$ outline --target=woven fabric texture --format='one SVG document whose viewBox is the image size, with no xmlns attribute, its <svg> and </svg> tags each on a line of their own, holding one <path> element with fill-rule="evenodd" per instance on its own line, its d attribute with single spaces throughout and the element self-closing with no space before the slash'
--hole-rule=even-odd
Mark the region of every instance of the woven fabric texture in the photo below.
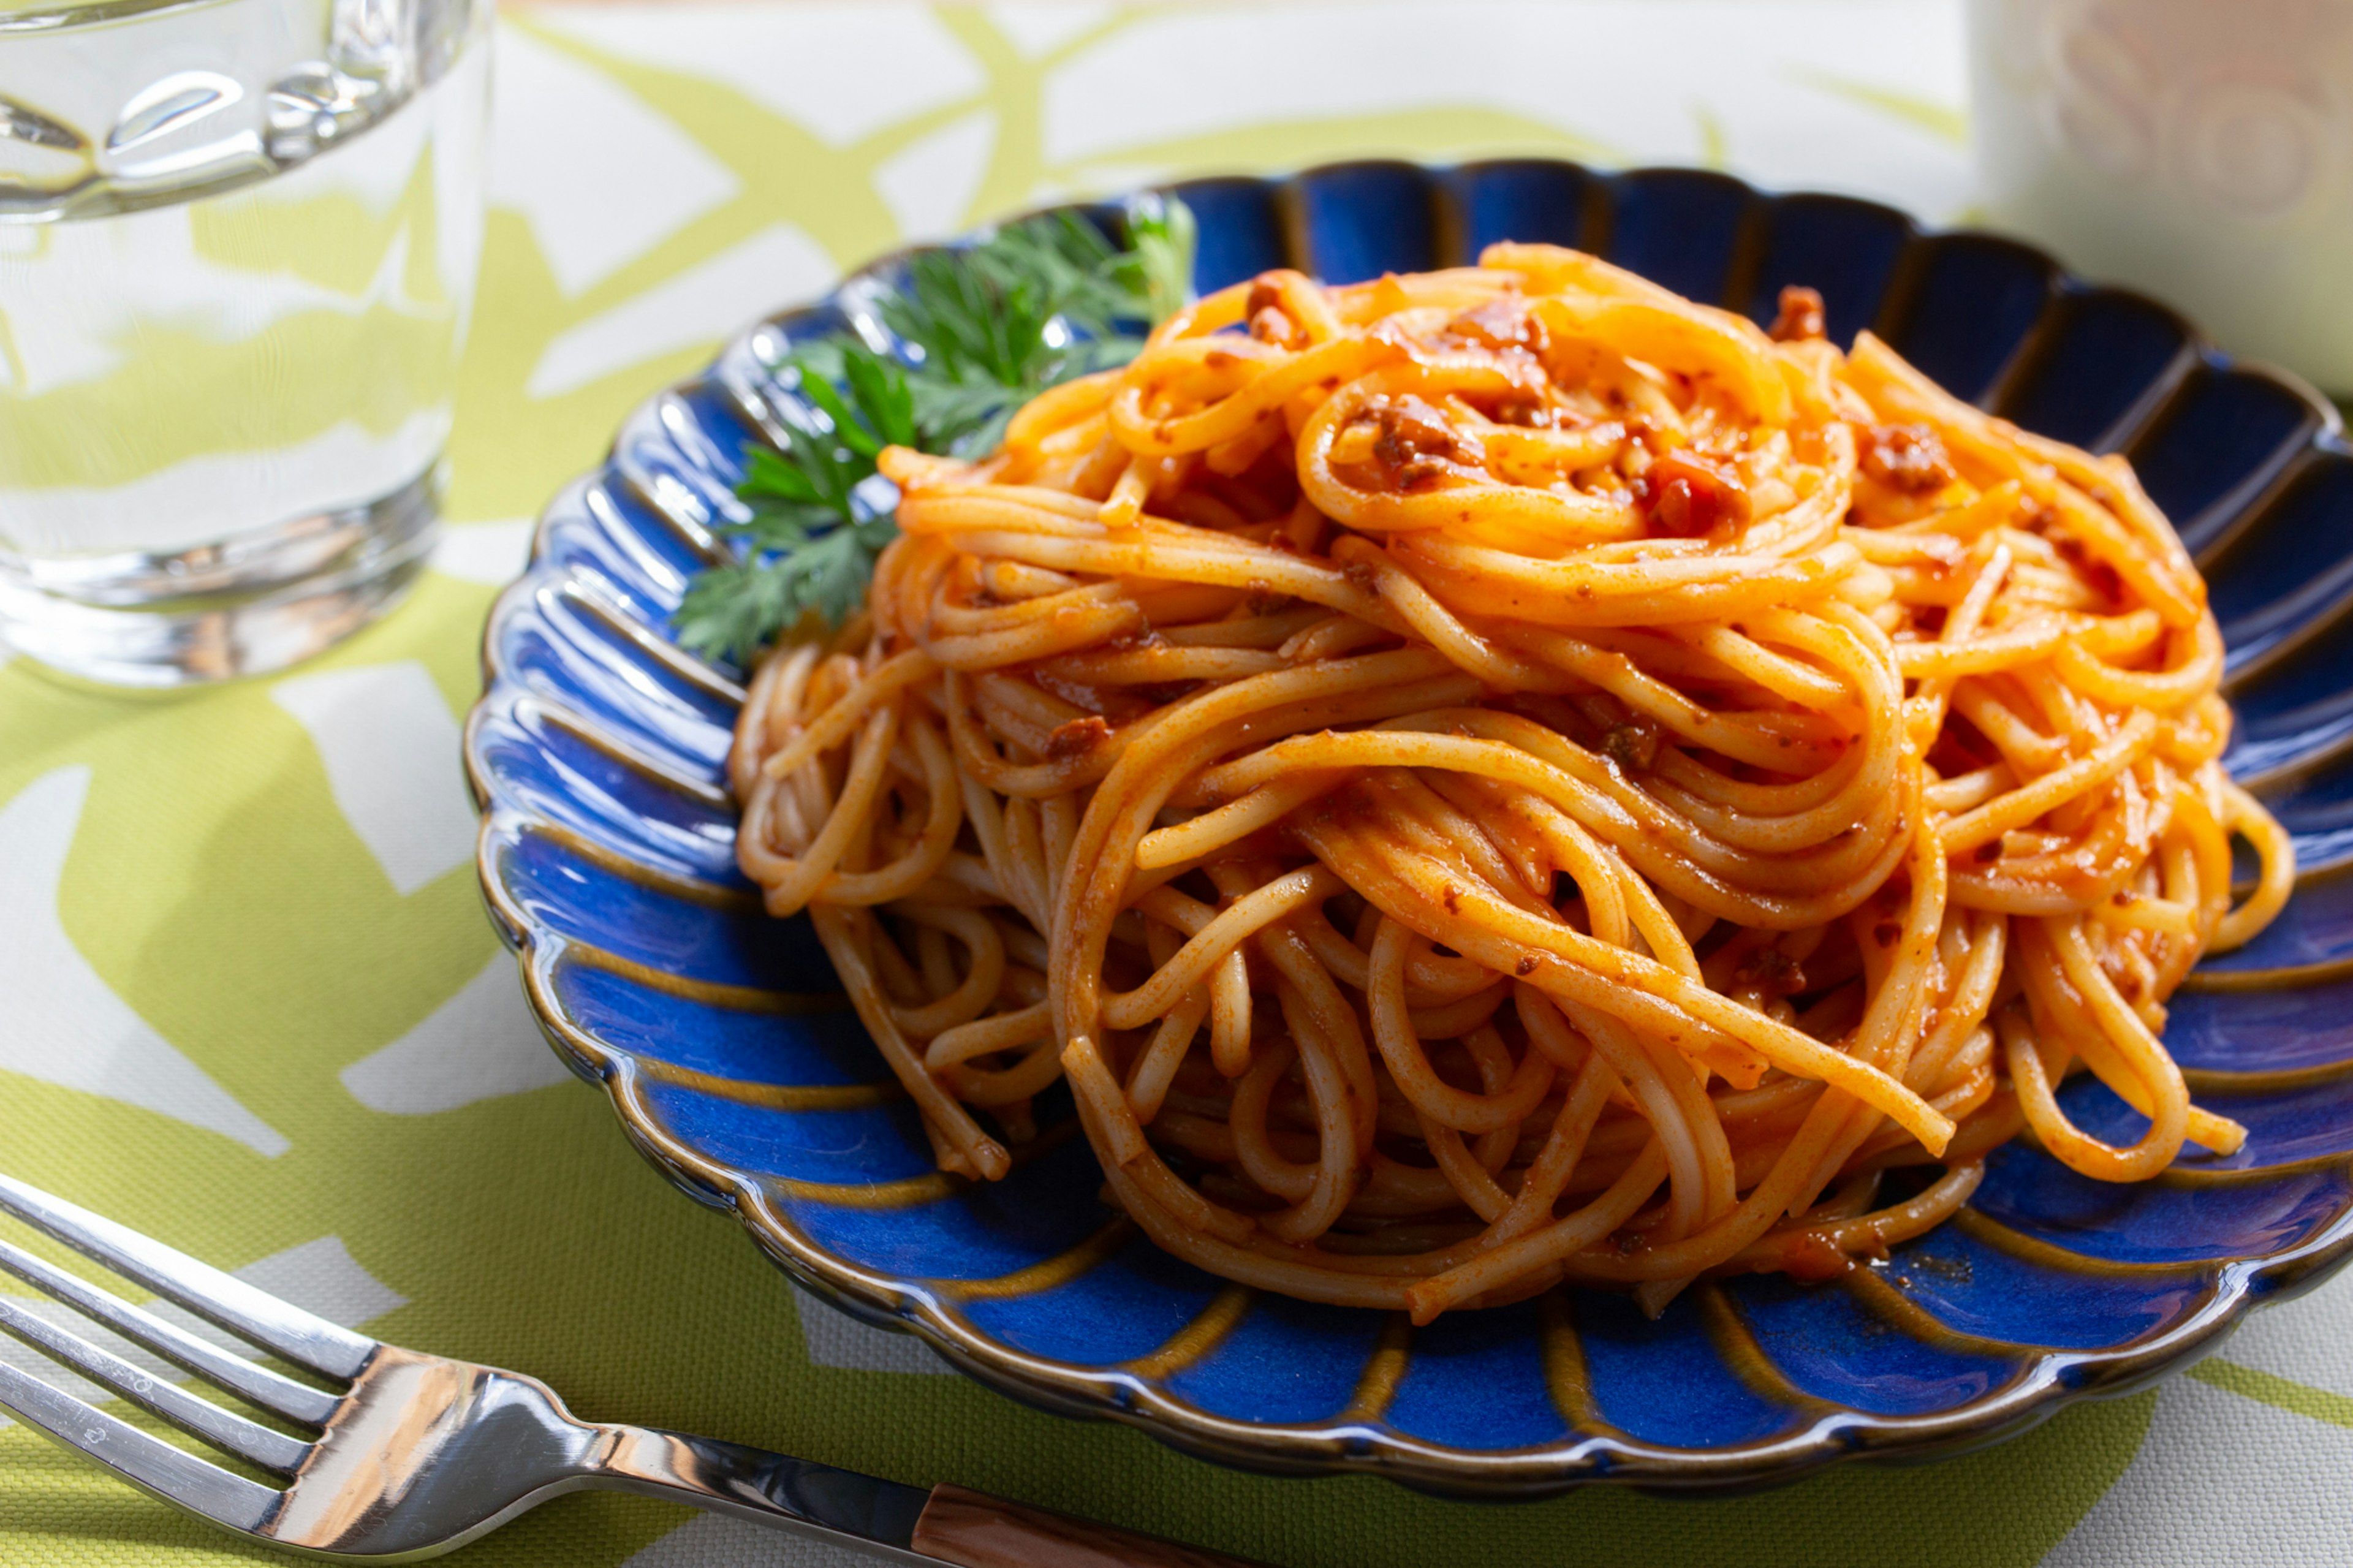
<svg viewBox="0 0 2353 1568">
<path fill-rule="evenodd" d="M 923 1484 L 947 1479 L 1299 1568 L 1588 1563 L 1699 1567 L 2353 1563 L 2353 1280 L 2259 1317 L 2216 1358 L 2160 1390 L 2074 1409 L 2000 1448 L 1922 1468 L 1850 1467 L 1753 1498 L 1679 1502 L 1600 1490 L 1523 1508 L 1443 1503 L 1373 1480 L 1274 1481 L 1184 1459 L 1134 1432 L 1050 1418 L 955 1377 L 917 1343 L 860 1326 L 797 1294 L 727 1220 L 684 1199 L 626 1145 L 602 1097 L 572 1080 L 539 1037 L 478 899 L 458 743 L 486 607 L 521 564 L 532 516 L 646 394 L 698 368 L 728 333 L 887 248 L 1051 199 L 1180 175 L 1380 154 L 1439 160 L 1519 153 L 1720 166 L 1767 184 L 1853 191 L 1947 222 L 1965 217 L 1968 186 L 1958 0 L 1424 0 L 1122 10 L 1072 3 L 956 7 L 740 0 L 714 5 L 543 6 L 499 24 L 494 171 L 482 289 L 461 386 L 448 541 L 410 603 L 326 658 L 282 677 L 162 700 L 69 689 L 16 660 L 0 679 L 0 1164 L 385 1338 L 538 1373 L 584 1415 L 702 1431 Z M 230 1563 L 248 1555 L 17 1429 L 0 1430 L 0 1562 L 47 1568 Z M 779 1535 L 639 1500 L 584 1495 L 548 1505 L 465 1554 L 482 1568 L 834 1568 L 851 1560 Z"/>
</svg>

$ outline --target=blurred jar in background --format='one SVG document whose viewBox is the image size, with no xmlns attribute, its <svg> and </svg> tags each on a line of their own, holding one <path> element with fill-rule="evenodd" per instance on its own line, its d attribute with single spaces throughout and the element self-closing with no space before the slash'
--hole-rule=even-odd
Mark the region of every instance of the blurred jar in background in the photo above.
<svg viewBox="0 0 2353 1568">
<path fill-rule="evenodd" d="M 1991 222 L 2036 239 L 2084 276 L 2137 287 L 2184 310 L 2230 352 L 2282 365 L 2337 394 L 2353 393 L 2353 0 L 1969 0 L 1973 137 L 1983 205 Z"/>
</svg>

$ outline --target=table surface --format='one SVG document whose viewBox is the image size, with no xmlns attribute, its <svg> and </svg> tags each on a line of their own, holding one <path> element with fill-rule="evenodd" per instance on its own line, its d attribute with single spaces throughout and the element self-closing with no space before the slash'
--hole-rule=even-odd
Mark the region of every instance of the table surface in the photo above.
<svg viewBox="0 0 2353 1568">
<path fill-rule="evenodd" d="M 1465 0 L 1122 10 L 1071 3 L 948 8 L 741 0 L 726 5 L 541 6 L 500 23 L 494 174 L 480 299 L 461 384 L 448 538 L 416 597 L 389 619 L 301 671 L 187 697 L 119 699 L 60 687 L 18 659 L 0 678 L 0 1163 L 384 1338 L 539 1373 L 586 1415 L 701 1431 L 926 1484 L 945 1479 L 1293 1565 L 1865 1563 L 2353 1563 L 2353 1278 L 2254 1319 L 2218 1356 L 2154 1391 L 2075 1408 L 1999 1449 L 1921 1468 L 1852 1467 L 1740 1500 L 1671 1501 L 1602 1490 L 1519 1508 L 1442 1503 L 1373 1480 L 1272 1481 L 1182 1458 L 1134 1432 L 1038 1415 L 952 1374 L 914 1341 L 862 1327 L 796 1292 L 725 1218 L 688 1203 L 624 1142 L 602 1098 L 572 1080 L 538 1037 L 474 889 L 472 816 L 456 759 L 485 609 L 524 553 L 532 513 L 599 455 L 621 416 L 754 315 L 814 293 L 875 252 L 1055 197 L 1178 175 L 1379 154 L 1442 159 L 1514 153 L 1718 165 L 1768 184 L 1851 190 L 1947 222 L 1968 216 L 1960 7 L 1948 0 L 1666 0 L 1481 5 Z M 0 1432 L 0 1562 L 41 1564 L 223 1563 L 248 1556 L 15 1428 Z M 839 1552 L 642 1500 L 583 1495 L 549 1505 L 467 1553 L 478 1564 L 847 1565 Z"/>
</svg>

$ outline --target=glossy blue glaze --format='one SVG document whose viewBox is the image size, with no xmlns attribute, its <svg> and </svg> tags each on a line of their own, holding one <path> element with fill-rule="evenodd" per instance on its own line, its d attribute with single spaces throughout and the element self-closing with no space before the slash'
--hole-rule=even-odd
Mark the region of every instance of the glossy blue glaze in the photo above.
<svg viewBox="0 0 2353 1568">
<path fill-rule="evenodd" d="M 2025 1252 L 2006 1231 L 1985 1235 L 1964 1225 L 1948 1225 L 1906 1246 L 1880 1271 L 1881 1278 L 1948 1329 L 1990 1342 L 2081 1352 L 2110 1351 L 2147 1342 L 2194 1320 L 2216 1298 L 2213 1272 L 2189 1266 L 2120 1273 L 2082 1267 L 2070 1258 L 2042 1258 Z"/>
<path fill-rule="evenodd" d="M 716 801 L 686 796 L 584 737 L 575 719 L 535 705 L 528 694 L 519 692 L 512 710 L 478 721 L 470 737 L 470 753 L 500 769 L 512 805 L 544 821 L 568 828 L 653 868 L 723 881 L 733 875 L 733 815 Z"/>
<path fill-rule="evenodd" d="M 2045 321 L 2032 369 L 1996 410 L 2027 428 L 2100 453 L 2114 449 L 2147 398 L 2164 394 L 2168 374 L 2194 353 L 2192 330 L 2174 313 L 2157 303 L 2120 290 L 2089 289 L 2071 287 Z"/>
<path fill-rule="evenodd" d="M 2182 992 L 2171 998 L 2165 1043 L 2183 1068 L 2247 1073 L 2314 1068 L 2343 1060 L 2348 1053 L 2341 1035 L 2312 1026 L 2315 1016 L 2353 1017 L 2353 978 L 2248 993 Z"/>
<path fill-rule="evenodd" d="M 1737 1298 L 1743 1320 L 1763 1352 L 1799 1392 L 1828 1403 L 1888 1415 L 1932 1414 L 1965 1405 L 2023 1374 L 2031 1362 L 2023 1352 L 2002 1354 L 1928 1343 L 1895 1331 L 1846 1290 L 1774 1278 L 1743 1281 Z"/>
<path fill-rule="evenodd" d="M 1377 279 L 1384 273 L 1425 271 L 1438 265 L 1434 190 L 1421 170 L 1408 164 L 1366 163 L 1312 172 L 1300 177 L 1293 188 L 1293 203 L 1308 245 L 1303 270 L 1335 283 Z"/>
<path fill-rule="evenodd" d="M 751 422 L 733 407 L 714 381 L 704 380 L 658 396 L 628 418 L 616 438 L 610 464 L 616 473 L 691 538 L 719 522 L 744 521 L 750 510 L 733 491 L 743 475 L 742 445 L 752 434 Z"/>
<path fill-rule="evenodd" d="M 1756 193 L 1730 176 L 1690 169 L 1651 169 L 1620 174 L 1610 182 L 1609 219 L 1599 252 L 1616 264 L 1646 276 L 1677 292 L 1705 303 L 1726 303 L 1742 226 L 1757 200 Z"/>
<path fill-rule="evenodd" d="M 807 921 L 767 920 L 736 869 L 723 764 L 739 678 L 675 651 L 669 618 L 730 517 L 744 445 L 808 417 L 780 363 L 799 342 L 869 312 L 855 279 L 832 300 L 780 315 L 730 345 L 708 376 L 653 400 L 624 425 L 608 462 L 550 505 L 527 577 L 501 597 L 484 637 L 490 688 L 469 730 L 469 768 L 486 811 L 483 888 L 551 1036 L 576 1068 L 605 1082 L 636 1141 L 698 1198 L 733 1206 L 792 1273 L 871 1319 L 902 1322 L 990 1382 L 1050 1407 L 1137 1421 L 1166 1439 L 1232 1462 L 1306 1470 L 1366 1468 L 1433 1489 L 1510 1498 L 1605 1478 L 1672 1486 L 1758 1483 L 1855 1452 L 1926 1453 L 2014 1430 L 2063 1398 L 2139 1381 L 2200 1351 L 2256 1299 L 2305 1284 L 2345 1253 L 2353 1221 L 2353 875 L 2311 879 L 2270 932 L 2208 969 L 2306 978 L 2301 990 L 2187 991 L 2174 999 L 2169 1043 L 2206 1102 L 2248 1124 L 2247 1148 L 2226 1161 L 2193 1152 L 2160 1181 L 2122 1189 L 2080 1179 L 2030 1146 L 1998 1152 L 1968 1215 L 1896 1248 L 1865 1285 L 1748 1277 L 1691 1288 L 1653 1322 L 1623 1296 L 1586 1290 L 1404 1330 L 1378 1314 L 1231 1292 L 1113 1225 L 1093 1158 L 1059 1093 L 1040 1103 L 1041 1137 L 997 1184 L 939 1177 L 917 1122 L 838 987 Z M 2317 858 L 2353 859 L 2352 468 L 2327 409 L 2283 379 L 2231 366 L 2162 306 L 2065 279 L 2039 253 L 1983 235 L 1924 236 L 1900 213 L 1838 197 L 1766 195 L 1717 174 L 1514 160 L 1430 173 L 1390 163 L 1184 186 L 1203 226 L 1196 283 L 1206 290 L 1286 264 L 1342 279 L 1463 260 L 1498 238 L 1584 243 L 1682 291 L 1769 319 L 1782 283 L 1820 288 L 1840 339 L 1867 325 L 1965 395 L 2050 435 L 2129 453 L 2206 559 L 2232 652 L 2242 731 L 2232 756 Z M 2093 1081 L 2062 1089 L 2087 1129 L 2128 1138 L 2139 1119 Z"/>
<path fill-rule="evenodd" d="M 1986 1178 L 1972 1201 L 1972 1208 L 2024 1235 L 2096 1259 L 2132 1264 L 2173 1264 L 2262 1257 L 2291 1249 L 2327 1226 L 2339 1226 L 2353 1197 L 2353 1181 L 2343 1165 L 2315 1172 L 2293 1172 L 2242 1184 L 2184 1185 L 2164 1181 L 2120 1185 L 2085 1178 L 2031 1147 L 2010 1145 L 1988 1157 Z"/>
<path fill-rule="evenodd" d="M 2242 780 L 2276 774 L 2325 762 L 2353 746 L 2353 689 L 2348 689 L 2343 675 L 2353 657 L 2353 618 L 2339 612 L 2322 619 L 2293 647 L 2274 658 L 2260 680 L 2245 684 L 2236 694 L 2234 731 L 2225 762 Z M 2353 535 L 2353 508 L 2341 514 L 2318 513 L 2316 521 Z M 2313 465 L 2311 472 L 2341 472 L 2348 464 Z"/>
<path fill-rule="evenodd" d="M 1169 1377 L 1169 1389 L 1179 1398 L 1211 1415 L 1267 1424 L 1304 1424 L 1335 1417 L 1350 1405 L 1383 1330 L 1382 1313 L 1324 1307 L 1280 1297 L 1256 1297 L 1246 1315 L 1208 1352 Z"/>
<path fill-rule="evenodd" d="M 2231 366 L 2218 354 L 2211 354 L 2182 382 L 2143 435 L 2125 448 L 2150 498 L 2164 510 L 2194 553 L 2224 535 L 2263 485 L 2303 450 L 2319 429 L 2336 423 L 2331 410 L 2282 378 Z"/>
<path fill-rule="evenodd" d="M 2353 584 L 2353 459 L 2325 453 L 2304 462 L 2276 494 L 2225 542 L 2210 566 L 2211 606 L 2229 640 L 2233 672 L 2268 658 L 2300 637 L 2334 608 L 2343 605 Z"/>
<path fill-rule="evenodd" d="M 1873 324 L 1873 315 L 1917 231 L 1900 214 L 1840 198 L 1791 196 L 1767 206 L 1763 256 L 1745 309 L 1751 317 L 1767 327 L 1778 318 L 1780 291 L 1786 285 L 1811 288 L 1824 298 L 1826 332 L 1833 342 L 1849 346 L 1859 331 Z"/>
<path fill-rule="evenodd" d="M 2192 1149 L 2185 1152 L 2179 1166 L 2189 1172 L 2253 1171 L 2339 1156 L 2353 1163 L 2353 1068 L 2343 1076 L 2282 1087 L 2265 1086 L 2243 1093 L 2226 1084 L 2204 1088 L 2196 1097 L 2199 1106 L 2240 1123 L 2248 1131 L 2245 1143 L 2227 1157 Z M 2082 1130 L 2120 1147 L 2135 1142 L 2147 1130 L 2147 1119 L 2124 1103 L 2104 1083 L 2081 1077 L 2065 1085 L 2059 1100 L 2072 1121 Z"/>
<path fill-rule="evenodd" d="M 565 489 L 543 515 L 533 550 L 533 562 L 560 570 L 564 576 L 593 582 L 638 612 L 649 626 L 663 622 L 681 600 L 687 582 L 705 560 L 655 512 L 616 489 L 613 476 L 607 470 Z"/>
<path fill-rule="evenodd" d="M 560 1005 L 582 1028 L 645 1062 L 659 1063 L 747 1084 L 827 1087 L 878 1082 L 871 1044 L 861 1024 L 844 1002 L 837 1007 L 790 1016 L 745 1011 L 671 995 L 586 963 L 564 964 L 552 982 Z"/>
<path fill-rule="evenodd" d="M 1538 1309 L 1527 1302 L 1481 1312 L 1451 1314 L 1411 1334 L 1404 1374 L 1382 1415 L 1388 1427 L 1420 1441 L 1472 1450 L 1525 1449 L 1557 1444 L 1573 1434 L 1547 1384 Z"/>
<path fill-rule="evenodd" d="M 965 1314 L 979 1330 L 1019 1350 L 1089 1366 L 1109 1365 L 1150 1355 L 1208 1307 L 1222 1282 L 1137 1237 L 1075 1279 L 1030 1293 L 970 1300 Z"/>
<path fill-rule="evenodd" d="M 903 1102 L 888 1108 L 781 1113 L 720 1095 L 656 1085 L 646 1091 L 649 1110 L 673 1131 L 714 1160 L 798 1182 L 863 1185 L 922 1177 L 934 1168 L 917 1114 Z"/>
<path fill-rule="evenodd" d="M 996 1279 L 1050 1260 L 1086 1240 L 1111 1218 L 1097 1200 L 1101 1173 L 1083 1142 L 1074 1138 L 999 1183 L 958 1190 L 951 1195 L 902 1207 L 866 1207 L 828 1202 L 822 1196 L 797 1197 L 787 1205 L 790 1216 L 839 1258 L 911 1280 Z M 1103 1323 L 1104 1332 L 1123 1331 L 1116 1324 Z"/>
<path fill-rule="evenodd" d="M 1195 272 L 1196 287 L 1206 293 L 1290 263 L 1290 249 L 1283 236 L 1275 187 L 1253 178 L 1198 181 L 1187 187 L 1187 198 L 1196 215 L 1199 231 Z"/>
<path fill-rule="evenodd" d="M 2353 877 L 2337 870 L 2307 877 L 2280 918 L 2242 949 L 2205 959 L 2203 968 L 2226 973 L 2329 965 L 2353 961 Z M 2297 793 L 2300 780 L 2266 794 L 2275 810 L 2288 803 L 2281 798 Z M 2216 1005 L 2235 1005 L 2238 1000 L 2217 998 Z M 2337 1055 L 2353 1055 L 2350 1045 Z M 2320 1015 L 2306 1015 L 2308 1022 Z"/>
<path fill-rule="evenodd" d="M 723 763 L 732 737 L 734 705 L 645 656 L 645 647 L 620 629 L 625 613 L 610 613 L 583 583 L 543 588 L 535 616 L 516 618 L 503 625 L 498 656 L 516 683 L 557 704 L 583 703 L 599 715 L 607 731 L 649 757 L 674 769 L 707 773 Z"/>
<path fill-rule="evenodd" d="M 1461 223 L 1464 255 L 1474 257 L 1489 244 L 1508 240 L 1578 247 L 1584 243 L 1588 198 L 1600 192 L 1602 179 L 1579 166 L 1549 160 L 1533 159 L 1470 165 L 1442 175 Z"/>
<path fill-rule="evenodd" d="M 2275 782 L 2268 796 L 2275 816 L 2295 838 L 2300 865 L 2318 870 L 2342 866 L 2353 852 L 2353 763 L 2338 756 L 2298 778 Z"/>
<path fill-rule="evenodd" d="M 2059 271 L 2048 258 L 2015 242 L 1983 235 L 1959 234 L 1923 241 L 1915 250 L 1915 273 L 1898 320 L 1888 323 L 1883 332 L 1893 346 L 1947 389 L 1966 399 L 1981 402 L 1994 388 L 2047 312 Z"/>
<path fill-rule="evenodd" d="M 1703 1450 L 1737 1447 L 1785 1432 L 1804 1415 L 1797 1406 L 1757 1391 L 1724 1355 L 1703 1320 L 1702 1292 L 1694 1290 L 1680 1295 L 1655 1321 L 1645 1317 L 1630 1297 L 1586 1290 L 1575 1293 L 1573 1320 L 1581 1345 L 1592 1405 L 1600 1419 L 1628 1436 L 1663 1447 Z"/>
</svg>

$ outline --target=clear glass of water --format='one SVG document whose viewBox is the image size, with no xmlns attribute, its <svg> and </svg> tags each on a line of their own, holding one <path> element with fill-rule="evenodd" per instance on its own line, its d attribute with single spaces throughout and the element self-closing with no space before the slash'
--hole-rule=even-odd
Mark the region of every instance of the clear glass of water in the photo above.
<svg viewBox="0 0 2353 1568">
<path fill-rule="evenodd" d="M 448 433 L 482 241 L 491 0 L 107 0 L 31 10 L 0 0 L 0 641 L 55 669 L 109 683 L 160 688 L 274 669 L 314 653 L 385 611 L 420 574 L 436 532 Z"/>
</svg>

